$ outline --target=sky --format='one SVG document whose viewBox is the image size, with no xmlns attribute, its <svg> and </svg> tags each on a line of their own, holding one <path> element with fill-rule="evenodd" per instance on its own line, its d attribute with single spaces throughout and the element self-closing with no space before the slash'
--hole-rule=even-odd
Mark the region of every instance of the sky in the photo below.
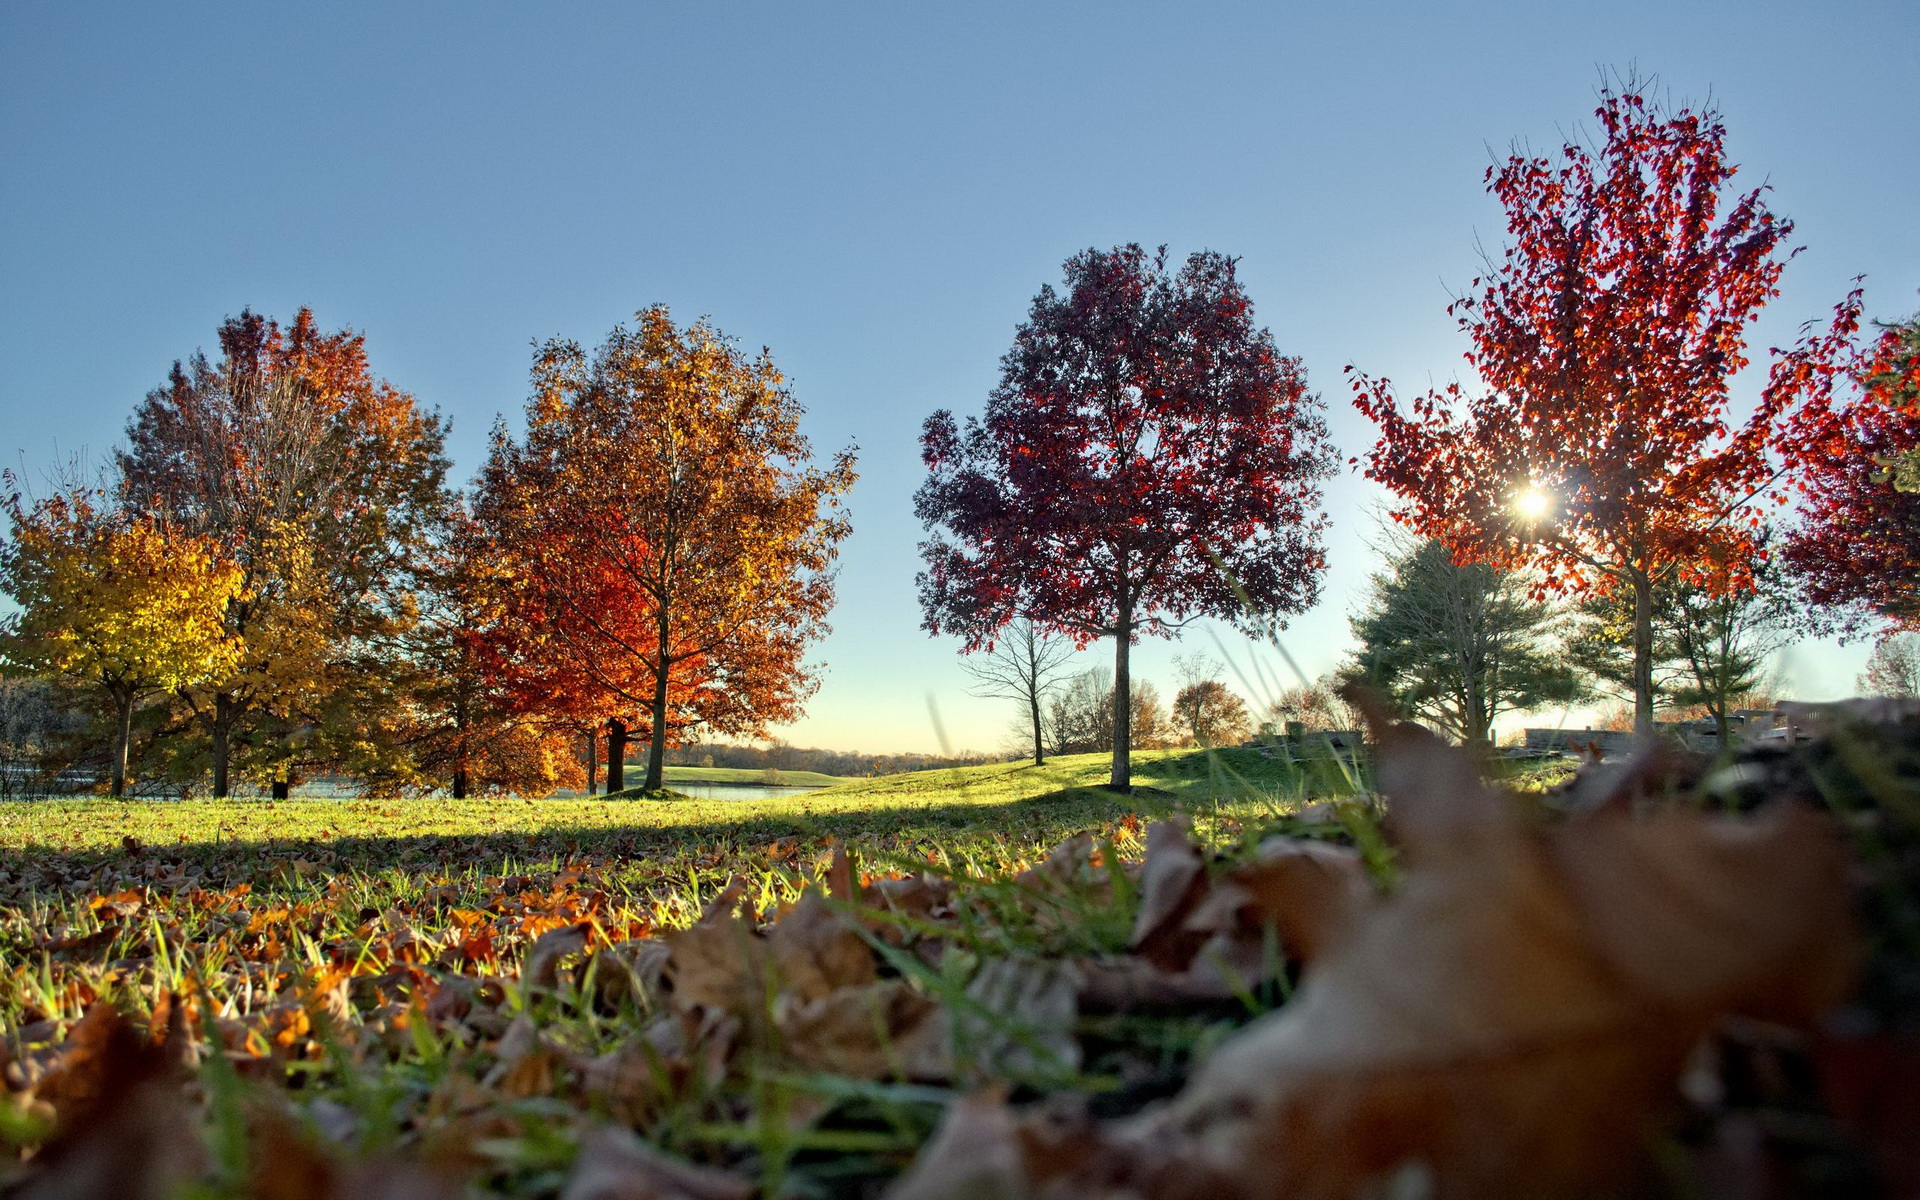
<svg viewBox="0 0 1920 1200">
<path fill-rule="evenodd" d="M 1549 151 L 1590 118 L 1602 69 L 1637 70 L 1675 100 L 1718 103 L 1743 185 L 1765 183 L 1804 247 L 1752 338 L 1761 353 L 1827 313 L 1862 274 L 1870 313 L 1893 319 L 1920 309 L 1920 99 L 1910 76 L 1920 8 L 1909 0 L 1832 4 L 1667 0 L 1589 5 L 1418 3 L 521 4 L 119 5 L 11 1 L 0 11 L 0 459 L 31 476 L 74 454 L 108 455 L 137 400 L 243 307 L 285 318 L 309 304 L 323 327 L 363 331 L 375 371 L 451 418 L 455 480 L 473 476 L 497 415 L 519 420 L 534 341 L 561 334 L 589 344 L 656 302 L 771 351 L 804 407 L 817 451 L 857 444 L 861 463 L 820 689 L 786 741 L 876 752 L 1000 747 L 1014 706 L 968 696 L 954 642 L 925 635 L 916 602 L 918 430 L 931 411 L 979 412 L 1033 295 L 1075 251 L 1130 242 L 1236 255 L 1258 319 L 1304 364 L 1344 455 L 1373 441 L 1342 380 L 1349 363 L 1412 390 L 1460 377 L 1465 342 L 1444 310 L 1504 228 L 1481 176 L 1514 143 Z M 1282 636 L 1306 675 L 1332 669 L 1350 646 L 1346 617 L 1364 593 L 1380 491 L 1349 470 L 1326 488 L 1334 529 L 1322 601 Z M 1291 675 L 1273 650 L 1205 625 L 1180 644 L 1144 643 L 1134 669 L 1172 695 L 1174 653 L 1205 650 L 1253 678 Z M 1849 694 L 1868 647 L 1820 641 L 1787 652 L 1788 692 L 1809 700 Z M 1735 388 L 1750 403 L 1758 371 Z"/>
</svg>

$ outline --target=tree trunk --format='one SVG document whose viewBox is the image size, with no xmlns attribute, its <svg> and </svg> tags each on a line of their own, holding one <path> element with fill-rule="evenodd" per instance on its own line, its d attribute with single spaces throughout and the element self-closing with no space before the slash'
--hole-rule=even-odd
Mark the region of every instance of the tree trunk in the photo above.
<svg viewBox="0 0 1920 1200">
<path fill-rule="evenodd" d="M 1650 735 L 1653 731 L 1654 698 L 1653 679 L 1653 601 L 1651 579 L 1636 565 L 1630 572 L 1635 604 L 1633 639 L 1634 728 L 1637 734 Z"/>
<path fill-rule="evenodd" d="M 585 794 L 590 796 L 596 793 L 598 778 L 598 741 L 596 729 L 590 727 L 585 730 L 586 750 L 585 760 L 586 780 Z"/>
<path fill-rule="evenodd" d="M 1029 688 L 1028 697 L 1032 725 L 1033 737 L 1034 762 L 1036 766 L 1044 765 L 1043 731 L 1041 713 L 1037 688 Z"/>
<path fill-rule="evenodd" d="M 608 722 L 606 793 L 610 795 L 624 789 L 624 757 L 626 749 L 627 729 L 623 721 L 618 718 L 610 718 Z"/>
<path fill-rule="evenodd" d="M 664 757 L 667 735 L 667 710 L 670 676 L 668 620 L 663 606 L 657 624 L 657 665 L 651 709 L 651 733 L 644 787 L 649 792 L 663 788 Z"/>
<path fill-rule="evenodd" d="M 290 775 L 274 780 L 271 786 L 271 798 L 277 801 L 290 799 L 291 782 Z"/>
<path fill-rule="evenodd" d="M 214 714 L 210 729 L 213 777 L 212 794 L 215 799 L 226 798 L 230 795 L 229 774 L 231 730 L 234 717 L 234 705 L 231 697 L 225 694 L 217 694 L 214 699 Z"/>
<path fill-rule="evenodd" d="M 125 795 L 131 716 L 134 698 L 130 690 L 114 694 L 115 708 L 115 737 L 110 765 L 110 795 L 117 800 Z"/>
<path fill-rule="evenodd" d="M 468 798 L 469 781 L 467 769 L 463 766 L 454 769 L 451 782 L 452 792 L 452 798 L 459 800 Z"/>
<path fill-rule="evenodd" d="M 1130 767 L 1131 719 L 1130 652 L 1132 621 L 1130 592 L 1123 575 L 1121 583 L 1116 623 L 1116 647 L 1113 722 L 1114 737 L 1110 789 L 1122 793 L 1131 793 Z"/>
</svg>

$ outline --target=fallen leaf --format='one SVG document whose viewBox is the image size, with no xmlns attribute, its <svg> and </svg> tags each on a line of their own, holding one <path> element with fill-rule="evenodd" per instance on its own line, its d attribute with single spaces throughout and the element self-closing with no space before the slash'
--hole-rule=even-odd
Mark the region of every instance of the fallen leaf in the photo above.
<svg viewBox="0 0 1920 1200">
<path fill-rule="evenodd" d="M 938 1004 L 914 991 L 905 981 L 894 979 L 846 988 L 792 1006 L 781 1013 L 778 1023 L 789 1055 L 806 1067 L 864 1079 L 945 1080 L 952 1075 L 952 1059 L 944 1014 Z"/>
<path fill-rule="evenodd" d="M 848 918 L 833 911 L 819 893 L 809 890 L 793 908 L 765 932 L 765 943 L 776 972 L 775 986 L 780 992 L 805 1000 L 816 999 L 842 987 L 858 987 L 873 982 L 877 974 L 873 952 Z"/>
<path fill-rule="evenodd" d="M 1613 810 L 1564 824 L 1545 837 L 1523 823 L 1508 798 L 1481 782 L 1470 757 L 1414 726 L 1400 724 L 1382 738 L 1380 774 L 1409 863 L 1399 893 L 1381 904 L 1309 971 L 1292 1003 L 1222 1044 L 1167 1113 L 1143 1121 L 1160 1138 L 1184 1144 L 1181 1161 L 1211 1170 L 1241 1169 L 1252 1196 L 1345 1196 L 1382 1185 L 1411 1162 L 1432 1173 L 1438 1195 L 1555 1194 L 1634 1181 L 1645 1166 L 1643 1135 L 1670 1103 L 1685 1055 L 1720 1014 L 1755 1000 L 1770 988 L 1798 993 L 1808 973 L 1836 1000 L 1839 973 L 1806 960 L 1815 946 L 1846 946 L 1848 921 L 1842 850 L 1816 815 L 1795 809 L 1750 822 L 1688 815 L 1647 823 Z M 1692 871 L 1711 883 L 1708 891 L 1682 882 Z"/>
<path fill-rule="evenodd" d="M 1130 943 L 1132 953 L 1166 971 L 1184 970 L 1206 939 L 1206 933 L 1189 928 L 1187 921 L 1209 890 L 1202 853 L 1179 824 L 1162 821 L 1147 827 L 1145 862 L 1139 883 L 1140 902 Z"/>
<path fill-rule="evenodd" d="M 1030 1194 L 1031 1179 L 1017 1119 L 998 1091 L 962 1096 L 950 1105 L 941 1123 L 912 1166 L 887 1192 L 888 1200 L 953 1200 L 1003 1198 L 1010 1200 Z"/>
<path fill-rule="evenodd" d="M 521 981 L 524 986 L 552 989 L 558 984 L 558 963 L 566 956 L 584 951 L 593 928 L 590 922 L 584 921 L 545 932 L 536 939 L 529 951 L 521 972 Z"/>
<path fill-rule="evenodd" d="M 163 1048 L 150 1044 L 109 1005 L 97 1004 L 76 1025 L 60 1066 L 40 1081 L 36 1098 L 54 1108 L 59 1121 L 52 1139 L 36 1153 L 7 1195 L 24 1200 L 160 1200 L 172 1197 L 201 1167 L 200 1141 L 186 1121 L 190 1108 L 183 1098 L 178 1071 Z"/>
<path fill-rule="evenodd" d="M 956 1004 L 950 1013 L 955 1062 L 994 1075 L 1056 1075 L 1078 1071 L 1082 1052 L 1077 1036 L 1078 998 L 1084 979 L 1082 968 L 1074 962 L 1004 958 L 985 961 L 965 990 L 965 1002 Z"/>
<path fill-rule="evenodd" d="M 755 1193 L 751 1184 L 724 1173 L 671 1158 L 625 1131 L 602 1128 L 586 1137 L 561 1196 L 561 1200 L 748 1200 Z"/>
<path fill-rule="evenodd" d="M 1309 964 L 1345 934 L 1374 897 L 1361 857 L 1350 849 L 1314 839 L 1271 838 L 1261 842 L 1250 859 L 1229 871 L 1193 912 L 1187 924 L 1192 931 L 1229 934 L 1259 943 L 1270 926 L 1277 932 L 1282 950 L 1287 957 Z"/>
</svg>

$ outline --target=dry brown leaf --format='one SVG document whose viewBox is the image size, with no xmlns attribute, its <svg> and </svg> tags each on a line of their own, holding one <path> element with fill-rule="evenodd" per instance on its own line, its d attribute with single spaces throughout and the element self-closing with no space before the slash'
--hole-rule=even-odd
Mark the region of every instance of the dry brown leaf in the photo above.
<svg viewBox="0 0 1920 1200">
<path fill-rule="evenodd" d="M 827 878 L 827 888 L 830 898 L 843 903 L 856 903 L 860 900 L 856 868 L 851 856 L 842 843 L 835 843 Z"/>
<path fill-rule="evenodd" d="M 1091 833 L 1081 833 L 1057 845 L 1042 862 L 1019 873 L 1015 881 L 1027 887 L 1054 890 L 1087 882 L 1094 849 L 1094 843 Z"/>
<path fill-rule="evenodd" d="M 1440 1195 L 1573 1194 L 1629 1179 L 1641 1160 L 1642 1135 L 1672 1097 L 1684 1055 L 1720 1014 L 1775 988 L 1800 995 L 1805 974 L 1832 984 L 1837 974 L 1805 960 L 1812 947 L 1845 945 L 1847 924 L 1842 851 L 1814 814 L 1789 810 L 1751 823 L 1691 816 L 1643 823 L 1615 811 L 1567 824 L 1545 839 L 1521 823 L 1507 798 L 1480 783 L 1470 757 L 1405 724 L 1383 738 L 1381 773 L 1410 864 L 1400 893 L 1379 905 L 1309 973 L 1292 1003 L 1221 1046 L 1168 1113 L 1143 1122 L 1158 1137 L 1184 1143 L 1181 1159 L 1204 1170 L 1239 1170 L 1256 1196 L 1346 1196 L 1381 1184 L 1410 1163 L 1425 1164 Z M 1766 925 L 1737 914 L 1763 913 Z"/>
<path fill-rule="evenodd" d="M 595 1000 L 607 1011 L 629 1000 L 635 1001 L 644 1011 L 654 1011 L 662 994 L 666 966 L 671 954 L 667 943 L 659 939 L 650 939 L 621 943 L 596 950 L 579 970 L 577 977 L 585 987 L 590 980 Z"/>
<path fill-rule="evenodd" d="M 484 1086 L 497 1089 L 507 1096 L 524 1097 L 552 1094 L 559 1073 L 568 1057 L 544 1038 L 530 1017 L 523 1015 L 514 1019 L 493 1050 L 497 1062 L 483 1079 Z"/>
<path fill-rule="evenodd" d="M 1192 930 L 1234 935 L 1259 945 L 1268 926 L 1275 929 L 1286 957 L 1310 963 L 1343 936 L 1374 896 L 1360 855 L 1344 847 L 1311 839 L 1271 838 L 1260 843 L 1251 859 L 1228 872 L 1206 899 L 1197 906 L 1188 923 Z"/>
<path fill-rule="evenodd" d="M 528 952 L 521 973 L 522 986 L 551 989 L 558 985 L 558 964 L 566 956 L 584 951 L 593 928 L 590 922 L 581 922 L 548 931 L 537 938 Z"/>
<path fill-rule="evenodd" d="M 1347 936 L 1330 938 L 1289 1004 L 1220 1045 L 1171 1105 L 1116 1124 L 1087 1127 L 1069 1148 L 1036 1149 L 1035 1119 L 982 1108 L 959 1110 L 895 1194 L 921 1200 L 989 1194 L 1012 1197 L 1331 1198 L 1408 1193 L 1444 1197 L 1617 1194 L 1646 1182 L 1648 1136 L 1673 1103 L 1687 1053 L 1725 1012 L 1806 1015 L 1841 996 L 1850 939 L 1844 851 L 1821 818 L 1801 810 L 1775 811 L 1750 820 L 1669 813 L 1642 820 L 1613 808 L 1540 832 L 1507 797 L 1482 784 L 1471 758 L 1411 725 L 1381 729 L 1380 771 L 1407 866 L 1398 893 L 1362 907 Z"/>
<path fill-rule="evenodd" d="M 996 959 L 985 962 L 965 989 L 966 1003 L 956 1006 L 950 1014 L 955 1060 L 998 1075 L 1073 1072 L 1081 1065 L 1081 1050 L 1076 1031 L 1079 992 L 1085 980 L 1082 968 L 1074 962 L 1019 959 Z"/>
<path fill-rule="evenodd" d="M 905 981 L 893 979 L 847 988 L 790 1007 L 781 1013 L 779 1025 L 789 1055 L 806 1066 L 864 1079 L 898 1078 L 943 1081 L 953 1072 L 945 1017 L 937 1003 L 915 992 Z"/>
<path fill-rule="evenodd" d="M 455 1180 L 419 1164 L 388 1161 L 350 1162 L 339 1160 L 297 1132 L 281 1114 L 254 1121 L 249 1145 L 250 1169 L 245 1195 L 248 1200 L 459 1200 L 465 1193 Z"/>
<path fill-rule="evenodd" d="M 1031 1177 L 1019 1133 L 1019 1121 L 999 1093 L 978 1093 L 961 1097 L 950 1105 L 940 1125 L 909 1170 L 887 1191 L 888 1200 L 1002 1200 L 1013 1200 L 1031 1193 Z"/>
<path fill-rule="evenodd" d="M 788 913 L 766 931 L 765 942 L 776 971 L 775 985 L 781 994 L 804 1000 L 818 999 L 840 988 L 865 986 L 876 979 L 876 967 L 873 952 L 848 919 L 832 910 L 817 891 L 808 891 Z"/>
<path fill-rule="evenodd" d="M 1206 934 L 1189 928 L 1186 922 L 1209 891 L 1203 856 L 1181 825 L 1171 822 L 1156 822 L 1148 826 L 1144 867 L 1139 883 L 1140 902 L 1130 943 L 1133 954 L 1166 971 L 1184 971 L 1206 938 Z"/>
<path fill-rule="evenodd" d="M 1081 1002 L 1091 1011 L 1121 1011 L 1142 1007 L 1161 1008 L 1244 997 L 1264 982 L 1282 964 L 1274 959 L 1268 931 L 1272 931 L 1282 958 L 1309 963 L 1343 935 L 1372 901 L 1372 890 L 1359 856 L 1346 848 L 1310 839 L 1272 838 L 1259 845 L 1252 859 L 1228 872 L 1186 906 L 1183 933 L 1198 947 L 1180 957 L 1108 959 L 1085 963 Z M 1147 876 L 1154 874 L 1151 840 Z"/>
<path fill-rule="evenodd" d="M 175 1066 L 164 1049 L 151 1045 L 109 1005 L 96 1004 L 75 1027 L 60 1065 L 40 1080 L 37 1099 L 54 1107 L 60 1120 L 53 1138 L 32 1158 L 25 1174 L 7 1194 L 25 1200 L 164 1200 L 200 1169 L 201 1144 L 189 1125 Z"/>
<path fill-rule="evenodd" d="M 703 1005 L 744 1016 L 764 1004 L 764 938 L 752 924 L 729 910 L 711 911 L 696 924 L 684 930 L 667 930 L 661 939 L 669 949 L 664 974 L 671 987 L 671 1004 L 686 1014 Z"/>
<path fill-rule="evenodd" d="M 755 1192 L 750 1184 L 727 1174 L 668 1157 L 624 1130 L 598 1129 L 586 1138 L 560 1200 L 748 1200 Z"/>
</svg>

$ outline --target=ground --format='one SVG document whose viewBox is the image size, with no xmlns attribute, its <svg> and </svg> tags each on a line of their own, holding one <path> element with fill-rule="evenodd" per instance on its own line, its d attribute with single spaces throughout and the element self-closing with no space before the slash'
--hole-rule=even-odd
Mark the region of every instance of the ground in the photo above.
<svg viewBox="0 0 1920 1200">
<path fill-rule="evenodd" d="M 1116 864 L 1142 856 L 1148 822 L 1181 812 L 1202 845 L 1233 850 L 1289 824 L 1305 801 L 1364 790 L 1367 781 L 1330 760 L 1296 768 L 1250 750 L 1137 752 L 1134 795 L 1106 791 L 1106 754 L 888 776 L 772 800 L 522 800 L 64 801 L 0 806 L 0 1054 L 25 1081 L 56 1069 L 83 1013 L 104 1001 L 159 1029 L 174 1006 L 227 1051 L 201 1064 L 213 1143 L 253 1118 L 220 1107 L 229 1067 L 255 1088 L 278 1088 L 312 1133 L 333 1122 L 356 1153 L 458 1137 L 494 1194 L 553 1196 L 583 1132 L 608 1114 L 589 1068 L 661 1026 L 642 998 L 604 990 L 621 949 L 690 925 L 731 882 L 762 918 L 779 914 L 828 875 L 836 849 L 852 851 L 855 882 L 961 879 L 976 898 L 953 942 L 967 955 L 1065 957 L 1109 954 L 1125 948 L 1139 899 Z M 794 1071 L 792 1059 L 756 1050 L 714 1087 L 684 1087 L 625 1119 L 671 1153 L 757 1175 L 768 1193 L 857 1194 L 909 1160 L 954 1092 Z M 1265 994 L 1156 1021 L 1130 1020 L 1088 1042 L 1150 1055 L 1174 1079 L 1191 1056 L 1277 999 Z M 1109 886 L 1040 911 L 1008 881 L 1080 832 Z M 16 1082 L 0 1106 L 0 1141 L 29 1146 L 46 1137 L 55 1111 Z M 553 1056 L 544 1072 L 505 1071 L 514 1014 L 534 1017 Z M 1366 807 L 1349 802 L 1311 836 L 1367 841 Z M 565 973 L 535 965 L 541 935 L 570 939 Z M 768 1106 L 809 1113 L 807 1122 L 768 1126 Z M 939 995 L 938 974 L 914 981 L 920 994 Z M 226 1179 L 238 1191 L 244 1168 L 236 1159 Z M 871 1107 L 883 1100 L 887 1123 L 874 1128 Z"/>
</svg>

